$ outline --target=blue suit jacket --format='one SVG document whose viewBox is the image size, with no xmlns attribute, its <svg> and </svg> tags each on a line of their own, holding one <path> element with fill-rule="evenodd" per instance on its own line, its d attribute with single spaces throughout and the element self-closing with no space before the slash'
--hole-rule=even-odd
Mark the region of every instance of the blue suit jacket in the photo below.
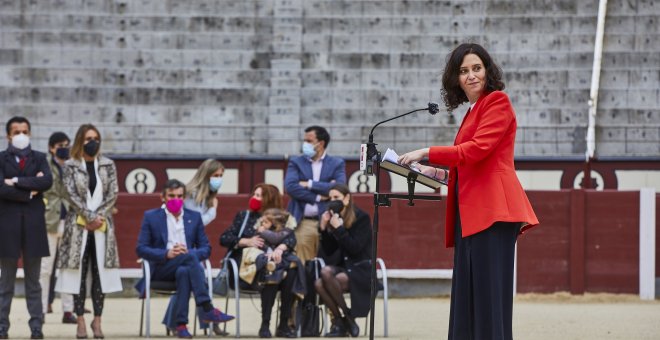
<svg viewBox="0 0 660 340">
<path fill-rule="evenodd" d="M 168 234 L 166 214 L 163 208 L 159 208 L 145 211 L 138 239 L 136 250 L 138 257 L 142 258 L 150 262 L 152 274 L 156 266 L 166 262 Z M 184 230 L 188 252 L 197 256 L 200 261 L 208 259 L 210 255 L 211 249 L 202 221 L 201 216 L 198 212 L 190 210 L 184 208 Z M 136 284 L 135 288 L 139 291 L 140 295 L 144 294 L 145 283 L 143 278 Z"/>
<path fill-rule="evenodd" d="M 292 157 L 289 161 L 284 183 L 286 191 L 291 198 L 287 209 L 296 219 L 299 223 L 303 216 L 305 204 L 309 203 L 313 204 L 318 203 L 319 213 L 326 211 L 326 202 L 317 202 L 316 199 L 317 195 L 327 196 L 330 187 L 337 183 L 346 183 L 345 162 L 342 158 L 329 156 L 327 154 L 323 160 L 321 172 L 319 181 L 314 181 L 311 189 L 304 188 L 298 183 L 301 181 L 307 181 L 314 178 L 311 165 L 311 160 L 305 156 L 298 156 Z"/>
</svg>

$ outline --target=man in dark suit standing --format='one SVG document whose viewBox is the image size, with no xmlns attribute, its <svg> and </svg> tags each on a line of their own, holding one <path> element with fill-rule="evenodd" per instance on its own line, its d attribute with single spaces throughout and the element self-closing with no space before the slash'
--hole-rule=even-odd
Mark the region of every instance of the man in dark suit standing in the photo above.
<svg viewBox="0 0 660 340">
<path fill-rule="evenodd" d="M 298 223 L 295 234 L 297 240 L 296 253 L 303 263 L 317 256 L 319 237 L 318 227 L 319 223 L 319 216 L 326 210 L 329 188 L 336 183 L 346 183 L 345 163 L 343 159 L 327 155 L 326 151 L 330 141 L 330 135 L 325 128 L 318 126 L 309 126 L 305 131 L 302 149 L 303 155 L 294 157 L 289 160 L 288 167 L 285 177 L 285 188 L 291 199 L 287 209 L 296 219 Z"/>
<path fill-rule="evenodd" d="M 185 186 L 182 182 L 173 179 L 166 182 L 162 195 L 163 204 L 161 208 L 152 209 L 145 212 L 139 236 L 136 250 L 138 256 L 146 260 L 150 261 L 152 270 L 151 279 L 158 281 L 176 281 L 176 296 L 174 308 L 174 315 L 177 326 L 176 333 L 179 338 L 193 338 L 187 329 L 189 297 L 192 291 L 197 306 L 202 308 L 200 319 L 206 322 L 226 322 L 235 318 L 223 313 L 213 307 L 200 262 L 209 258 L 211 250 L 200 213 L 183 208 L 183 200 L 185 196 Z M 136 286 L 141 295 L 144 294 L 145 284 L 143 278 Z"/>
<path fill-rule="evenodd" d="M 8 339 L 9 315 L 14 292 L 18 258 L 23 256 L 26 301 L 30 317 L 31 339 L 42 339 L 43 312 L 41 298 L 42 291 L 39 281 L 41 258 L 49 255 L 45 218 L 45 207 L 42 193 L 52 186 L 52 177 L 45 154 L 31 149 L 30 142 L 31 125 L 25 117 L 13 117 L 6 124 L 7 137 L 9 144 L 7 150 L 0 152 L 0 222 L 0 272 L 0 339 Z"/>
</svg>

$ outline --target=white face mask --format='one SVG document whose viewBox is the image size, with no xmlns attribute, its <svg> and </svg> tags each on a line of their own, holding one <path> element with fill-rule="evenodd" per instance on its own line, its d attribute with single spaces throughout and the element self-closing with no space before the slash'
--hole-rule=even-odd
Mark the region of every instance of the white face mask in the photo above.
<svg viewBox="0 0 660 340">
<path fill-rule="evenodd" d="M 30 145 L 30 138 L 28 135 L 24 134 L 20 134 L 14 135 L 12 138 L 12 145 L 16 148 L 20 150 L 24 149 Z"/>
<path fill-rule="evenodd" d="M 310 158 L 313 158 L 316 154 L 315 145 L 308 142 L 304 142 L 302 145 L 302 151 L 304 155 Z"/>
</svg>

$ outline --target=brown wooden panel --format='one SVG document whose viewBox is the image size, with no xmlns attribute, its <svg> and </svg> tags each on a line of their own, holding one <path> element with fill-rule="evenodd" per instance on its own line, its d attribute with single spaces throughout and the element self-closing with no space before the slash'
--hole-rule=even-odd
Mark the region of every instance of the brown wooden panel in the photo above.
<svg viewBox="0 0 660 340">
<path fill-rule="evenodd" d="M 453 249 L 445 249 L 444 235 L 445 201 L 416 201 L 415 206 L 411 207 L 407 205 L 407 201 L 392 200 L 392 206 L 379 208 L 380 221 L 379 226 L 379 234 L 378 253 L 386 262 L 388 268 L 411 269 L 450 269 L 453 265 Z M 373 195 L 367 194 L 356 194 L 356 203 L 360 208 L 369 213 L 373 220 Z"/>
<path fill-rule="evenodd" d="M 586 195 L 584 190 L 570 190 L 570 234 L 569 243 L 570 249 L 569 268 L 570 292 L 573 294 L 583 294 L 585 290 L 585 231 Z"/>
<path fill-rule="evenodd" d="M 638 293 L 639 289 L 639 192 L 627 191 L 606 191 L 598 192 L 587 190 L 586 210 L 587 208 L 585 254 L 586 258 L 585 283 L 587 291 L 594 292 L 629 293 Z"/>
<path fill-rule="evenodd" d="M 638 226 L 639 196 L 637 192 L 603 192 L 587 191 L 585 203 L 585 269 L 584 274 L 586 291 L 636 293 L 638 284 Z M 518 292 L 550 292 L 570 290 L 571 218 L 574 207 L 571 203 L 571 190 L 556 191 L 532 191 L 527 193 L 542 225 L 528 231 L 518 239 Z M 418 202 L 415 207 L 409 207 L 404 201 L 393 201 L 392 207 L 380 208 L 379 256 L 386 260 L 389 268 L 412 269 L 448 269 L 452 267 L 453 249 L 444 248 L 444 224 L 445 202 Z M 135 246 L 144 210 L 161 206 L 159 194 L 138 195 L 121 193 L 118 200 L 119 213 L 115 217 L 121 264 L 123 268 L 137 268 Z M 220 196 L 218 216 L 206 229 L 212 248 L 212 262 L 215 267 L 227 250 L 219 246 L 219 235 L 229 226 L 236 212 L 247 208 L 248 194 Z M 372 194 L 355 194 L 356 204 L 368 213 L 373 215 Z"/>
<path fill-rule="evenodd" d="M 545 293 L 569 290 L 569 248 L 570 226 L 570 191 L 536 191 L 526 192 L 540 222 L 540 225 L 526 232 L 518 238 L 517 287 L 519 292 L 538 292 Z"/>
</svg>

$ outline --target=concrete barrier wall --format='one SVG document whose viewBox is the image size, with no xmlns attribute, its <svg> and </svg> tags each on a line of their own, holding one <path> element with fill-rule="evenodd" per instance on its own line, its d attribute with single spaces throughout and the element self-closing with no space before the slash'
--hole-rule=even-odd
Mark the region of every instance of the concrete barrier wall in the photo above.
<svg viewBox="0 0 660 340">
<path fill-rule="evenodd" d="M 281 155 L 298 153 L 303 128 L 314 123 L 328 126 L 333 137 L 331 152 L 353 157 L 373 122 L 426 105 L 427 101 L 440 101 L 439 78 L 447 53 L 461 42 L 471 41 L 483 44 L 503 68 L 509 94 L 517 112 L 519 127 L 516 155 L 527 156 L 583 155 L 598 1 L 463 1 L 211 0 L 189 1 L 138 0 L 66 0 L 62 1 L 0 1 L 0 120 L 15 115 L 26 115 L 34 122 L 34 148 L 45 149 L 48 136 L 57 129 L 72 134 L 80 123 L 93 122 L 101 127 L 105 151 L 117 154 L 230 155 Z M 598 156 L 657 156 L 660 152 L 660 8 L 655 1 L 637 0 L 609 0 L 606 23 L 597 136 Z M 422 113 L 378 130 L 376 141 L 403 151 L 426 145 L 451 143 L 465 108 L 458 108 L 452 121 L 445 111 L 433 117 Z"/>
</svg>

